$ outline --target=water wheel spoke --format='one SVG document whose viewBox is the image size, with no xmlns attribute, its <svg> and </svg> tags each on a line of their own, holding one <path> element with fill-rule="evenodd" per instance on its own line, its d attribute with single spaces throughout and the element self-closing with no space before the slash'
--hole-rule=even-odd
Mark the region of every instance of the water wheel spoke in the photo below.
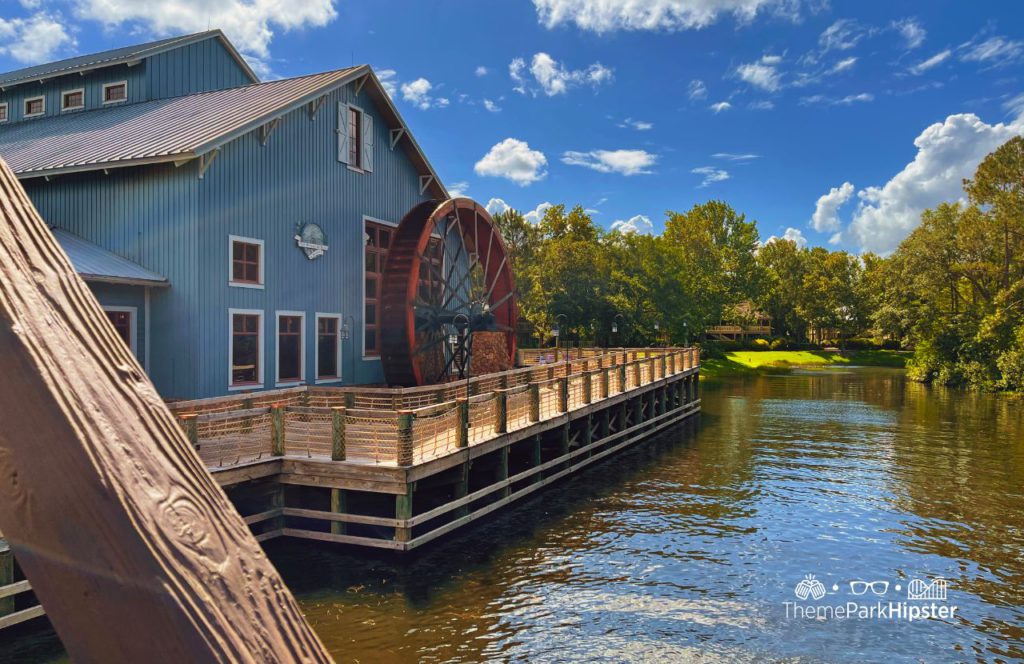
<svg viewBox="0 0 1024 664">
<path fill-rule="evenodd" d="M 484 299 L 489 302 L 495 288 L 501 279 L 502 272 L 507 260 L 507 256 L 503 256 L 495 275 L 494 279 L 489 288 Z"/>
<path fill-rule="evenodd" d="M 494 303 L 489 305 L 492 312 L 497 309 L 514 296 L 514 292 L 510 291 L 507 293 Z"/>
</svg>

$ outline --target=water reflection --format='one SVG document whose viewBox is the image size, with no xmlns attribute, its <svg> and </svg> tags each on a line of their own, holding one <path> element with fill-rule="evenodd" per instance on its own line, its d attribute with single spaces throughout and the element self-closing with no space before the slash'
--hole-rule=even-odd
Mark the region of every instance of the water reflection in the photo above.
<svg viewBox="0 0 1024 664">
<path fill-rule="evenodd" d="M 340 662 L 669 660 L 899 662 L 1024 658 L 1024 418 L 1019 400 L 908 384 L 897 370 L 845 369 L 726 379 L 703 387 L 704 411 L 699 422 L 682 426 L 571 481 L 558 484 L 510 513 L 441 542 L 406 562 L 292 542 L 273 542 L 270 551 L 313 625 Z M 902 599 L 894 584 L 941 576 L 950 580 L 949 603 L 959 606 L 953 619 L 906 622 L 874 620 L 796 620 L 787 617 L 783 603 L 794 599 L 794 585 L 812 573 L 830 589 L 856 579 L 891 581 L 885 601 Z"/>
</svg>

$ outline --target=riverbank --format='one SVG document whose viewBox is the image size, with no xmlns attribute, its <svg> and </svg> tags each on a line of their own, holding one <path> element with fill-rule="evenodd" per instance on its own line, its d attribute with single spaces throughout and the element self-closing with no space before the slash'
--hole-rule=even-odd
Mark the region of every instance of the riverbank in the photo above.
<svg viewBox="0 0 1024 664">
<path fill-rule="evenodd" d="M 845 352 L 831 351 L 738 351 L 728 352 L 724 358 L 704 359 L 701 364 L 701 376 L 706 377 L 714 377 L 752 374 L 768 371 L 782 371 L 798 367 L 853 366 L 866 366 L 904 368 L 910 354 L 887 350 L 862 350 Z"/>
</svg>

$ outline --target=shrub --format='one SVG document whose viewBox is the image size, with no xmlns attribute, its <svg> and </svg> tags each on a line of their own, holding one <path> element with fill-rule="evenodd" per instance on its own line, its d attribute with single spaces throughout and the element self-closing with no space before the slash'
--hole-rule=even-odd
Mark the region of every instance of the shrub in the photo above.
<svg viewBox="0 0 1024 664">
<path fill-rule="evenodd" d="M 789 345 L 787 339 L 781 337 L 775 339 L 771 341 L 770 346 L 770 350 L 786 350 Z"/>
<path fill-rule="evenodd" d="M 771 348 L 771 344 L 768 339 L 762 338 L 755 338 L 752 342 L 752 346 L 754 350 L 768 350 Z"/>
</svg>

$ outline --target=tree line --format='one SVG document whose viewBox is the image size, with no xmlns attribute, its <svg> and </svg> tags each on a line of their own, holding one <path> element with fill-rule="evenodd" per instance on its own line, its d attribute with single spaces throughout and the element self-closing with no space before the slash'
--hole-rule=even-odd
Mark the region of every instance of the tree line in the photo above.
<svg viewBox="0 0 1024 664">
<path fill-rule="evenodd" d="M 965 201 L 945 203 L 923 213 L 920 224 L 889 257 L 798 245 L 790 240 L 774 238 L 762 244 L 756 223 L 718 199 L 697 205 L 685 212 L 667 211 L 664 231 L 658 235 L 603 230 L 581 206 L 553 205 L 535 225 L 514 209 L 494 216 L 507 244 L 516 277 L 521 317 L 536 343 L 549 343 L 557 322 L 564 337 L 599 345 L 680 344 L 698 339 L 708 327 L 724 321 L 740 323 L 752 313 L 748 303 L 772 318 L 773 334 L 791 344 L 884 344 L 914 350 L 909 372 L 915 379 L 996 389 L 1024 389 L 1024 259 L 1024 139 L 1014 138 L 985 158 L 972 179 L 964 181 Z"/>
</svg>

